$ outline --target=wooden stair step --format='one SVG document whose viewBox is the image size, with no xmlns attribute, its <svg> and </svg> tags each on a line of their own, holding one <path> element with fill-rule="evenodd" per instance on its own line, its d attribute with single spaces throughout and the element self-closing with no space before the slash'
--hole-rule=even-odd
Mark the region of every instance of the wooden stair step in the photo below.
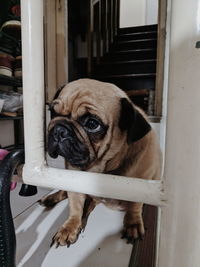
<svg viewBox="0 0 200 267">
<path fill-rule="evenodd" d="M 114 61 L 118 61 L 123 60 L 123 61 L 127 60 L 152 59 L 156 59 L 156 54 L 157 52 L 155 48 L 146 48 L 144 49 L 124 50 L 115 51 L 111 51 L 104 56 L 102 60 L 103 61 L 108 61 L 106 60 Z"/>
<path fill-rule="evenodd" d="M 146 25 L 142 26 L 130 27 L 121 28 L 118 30 L 118 34 L 131 33 L 139 32 L 143 32 L 157 30 L 157 24 L 154 24 L 150 25 Z"/>
<path fill-rule="evenodd" d="M 156 71 L 156 60 L 154 59 L 150 59 L 146 60 L 136 60 L 126 61 L 112 62 L 108 62 L 102 63 L 96 66 L 95 71 L 96 74 L 102 74 L 106 73 L 107 75 L 112 74 L 120 74 L 118 75 L 127 74 L 138 74 L 151 73 L 155 73 Z"/>
<path fill-rule="evenodd" d="M 148 39 L 157 38 L 157 31 L 151 31 L 147 32 L 143 32 L 129 33 L 121 34 L 116 37 L 115 40 L 122 41 L 136 40 L 141 39 Z"/>
<path fill-rule="evenodd" d="M 141 89 L 139 90 L 132 90 L 126 91 L 126 92 L 129 97 L 144 96 L 148 96 L 149 95 L 149 91 L 151 90 L 145 89 Z"/>
<path fill-rule="evenodd" d="M 104 77 L 115 78 L 119 78 L 124 79 L 131 78 L 135 79 L 138 78 L 153 77 L 157 74 L 155 73 L 148 73 L 144 74 L 123 74 L 119 75 L 121 74 L 115 75 L 103 75 Z"/>
<path fill-rule="evenodd" d="M 101 81 L 113 83 L 114 84 L 120 88 L 126 91 L 131 90 L 138 90 L 146 88 L 147 89 L 154 89 L 155 87 L 155 80 L 156 74 L 154 73 L 147 73 L 145 74 L 133 74 L 113 75 L 93 75 L 93 78 Z"/>
<path fill-rule="evenodd" d="M 111 50 L 119 51 L 120 50 L 140 49 L 147 48 L 156 48 L 157 44 L 157 39 L 155 38 L 151 38 L 153 39 L 143 39 L 127 41 L 122 41 L 113 43 L 112 47 L 111 45 Z"/>
</svg>

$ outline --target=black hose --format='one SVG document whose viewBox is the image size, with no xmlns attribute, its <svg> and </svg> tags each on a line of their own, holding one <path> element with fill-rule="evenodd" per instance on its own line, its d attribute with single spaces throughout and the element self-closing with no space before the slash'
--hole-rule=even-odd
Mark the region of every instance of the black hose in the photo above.
<svg viewBox="0 0 200 267">
<path fill-rule="evenodd" d="M 12 216 L 10 205 L 10 186 L 11 178 L 16 167 L 20 164 L 24 163 L 24 150 L 20 149 L 21 150 L 16 150 L 9 153 L 0 163 L 0 267 L 15 267 L 16 265 L 15 261 L 16 249 L 16 242 L 15 231 Z"/>
</svg>

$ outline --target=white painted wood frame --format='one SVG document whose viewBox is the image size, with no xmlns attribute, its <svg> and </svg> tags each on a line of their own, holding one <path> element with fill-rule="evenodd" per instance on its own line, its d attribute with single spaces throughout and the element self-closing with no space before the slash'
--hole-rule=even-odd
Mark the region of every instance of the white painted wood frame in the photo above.
<svg viewBox="0 0 200 267">
<path fill-rule="evenodd" d="M 68 68 L 67 70 L 68 65 L 67 60 L 68 62 L 68 41 L 67 20 L 67 16 L 66 12 L 67 4 L 65 0 L 44 0 L 44 41 L 45 51 L 44 55 L 45 61 L 44 60 L 45 66 L 45 85 L 46 99 L 46 103 L 50 103 L 52 100 L 58 88 L 64 84 L 66 84 L 68 80 Z"/>
<path fill-rule="evenodd" d="M 168 113 L 166 118 L 166 145 L 164 175 L 164 191 L 167 198 L 166 206 L 162 207 L 161 218 L 160 239 L 157 266 L 162 267 L 198 267 L 200 262 L 200 225 L 199 221 L 200 215 L 200 180 L 199 176 L 200 170 L 200 144 L 199 140 L 200 132 L 200 92 L 199 88 L 200 51 L 194 47 L 199 37 L 200 29 L 200 0 L 173 0 L 172 4 L 168 0 L 168 31 L 171 27 L 168 47 L 169 55 L 169 79 L 165 84 L 168 88 L 168 99 L 166 103 Z M 82 192 L 101 196 L 142 202 L 159 206 L 163 203 L 162 181 L 149 181 L 133 178 L 124 178 L 117 176 L 63 170 L 51 168 L 46 165 L 44 145 L 44 86 L 43 37 L 43 4 L 41 0 L 22 0 L 22 24 L 24 103 L 25 133 L 25 148 L 26 160 L 23 172 L 23 178 L 25 183 L 42 186 Z"/>
<path fill-rule="evenodd" d="M 168 89 L 163 98 L 167 107 L 166 126 L 166 146 L 165 150 L 164 181 L 164 190 L 167 200 L 167 205 L 162 208 L 161 215 L 160 242 L 158 253 L 158 267 L 196 267 L 200 266 L 200 225 L 199 221 L 200 217 L 200 87 L 200 49 L 196 49 L 196 42 L 200 40 L 200 0 L 168 0 L 167 17 L 167 33 L 166 56 L 165 61 L 169 62 L 168 69 L 169 71 L 167 85 Z M 163 76 L 166 76 L 166 68 Z"/>
<path fill-rule="evenodd" d="M 26 160 L 23 175 L 24 182 L 28 184 L 34 184 L 40 186 L 63 189 L 65 190 L 76 191 L 78 190 L 83 193 L 93 194 L 98 196 L 142 202 L 155 205 L 161 205 L 163 201 L 162 181 L 150 181 L 139 179 L 133 179 L 110 175 L 74 171 L 51 168 L 46 165 L 44 143 L 44 135 L 45 131 L 44 124 L 44 72 L 43 39 L 43 4 L 41 0 L 24 0 L 21 2 L 22 8 L 22 32 L 23 54 L 23 77 L 24 99 L 24 112 L 25 134 L 25 150 Z"/>
</svg>

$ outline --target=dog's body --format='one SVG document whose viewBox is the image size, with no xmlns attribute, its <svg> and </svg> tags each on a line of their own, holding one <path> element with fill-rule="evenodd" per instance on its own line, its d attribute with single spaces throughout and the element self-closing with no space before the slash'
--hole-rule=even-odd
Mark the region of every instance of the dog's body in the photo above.
<svg viewBox="0 0 200 267">
<path fill-rule="evenodd" d="M 49 125 L 48 153 L 54 158 L 60 155 L 64 157 L 66 161 L 66 168 L 95 172 L 120 175 L 148 179 L 160 179 L 161 157 L 159 146 L 157 142 L 155 133 L 150 126 L 144 113 L 137 107 L 132 104 L 126 94 L 117 87 L 111 84 L 88 79 L 82 79 L 77 81 L 70 83 L 62 89 L 58 96 L 51 105 L 53 117 Z M 108 199 L 71 192 L 60 191 L 42 199 L 41 204 L 49 207 L 68 197 L 69 199 L 70 214 L 68 219 L 59 230 L 52 240 L 59 245 L 69 245 L 73 243 L 77 240 L 79 232 L 85 227 L 89 214 L 98 203 L 102 203 L 111 208 L 116 208 L 125 211 L 123 236 L 127 238 L 130 242 L 137 238 L 141 238 L 144 234 L 144 227 L 142 217 L 142 208 L 143 204 L 111 199 Z"/>
</svg>

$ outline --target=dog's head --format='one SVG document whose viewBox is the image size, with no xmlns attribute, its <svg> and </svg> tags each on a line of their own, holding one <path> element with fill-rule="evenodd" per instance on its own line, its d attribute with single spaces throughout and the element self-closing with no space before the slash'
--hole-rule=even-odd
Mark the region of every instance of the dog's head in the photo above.
<svg viewBox="0 0 200 267">
<path fill-rule="evenodd" d="M 121 161 L 127 152 L 128 147 L 133 143 L 144 137 L 150 130 L 151 128 L 141 111 L 132 104 L 125 93 L 113 84 L 105 83 L 94 80 L 86 79 L 83 79 L 69 83 L 61 90 L 53 101 L 50 106 L 52 117 L 48 129 L 48 152 L 51 157 L 55 158 L 59 155 L 65 158 L 67 164 L 71 167 L 83 170 L 89 170 L 101 172 L 108 171 L 118 167 Z"/>
</svg>

